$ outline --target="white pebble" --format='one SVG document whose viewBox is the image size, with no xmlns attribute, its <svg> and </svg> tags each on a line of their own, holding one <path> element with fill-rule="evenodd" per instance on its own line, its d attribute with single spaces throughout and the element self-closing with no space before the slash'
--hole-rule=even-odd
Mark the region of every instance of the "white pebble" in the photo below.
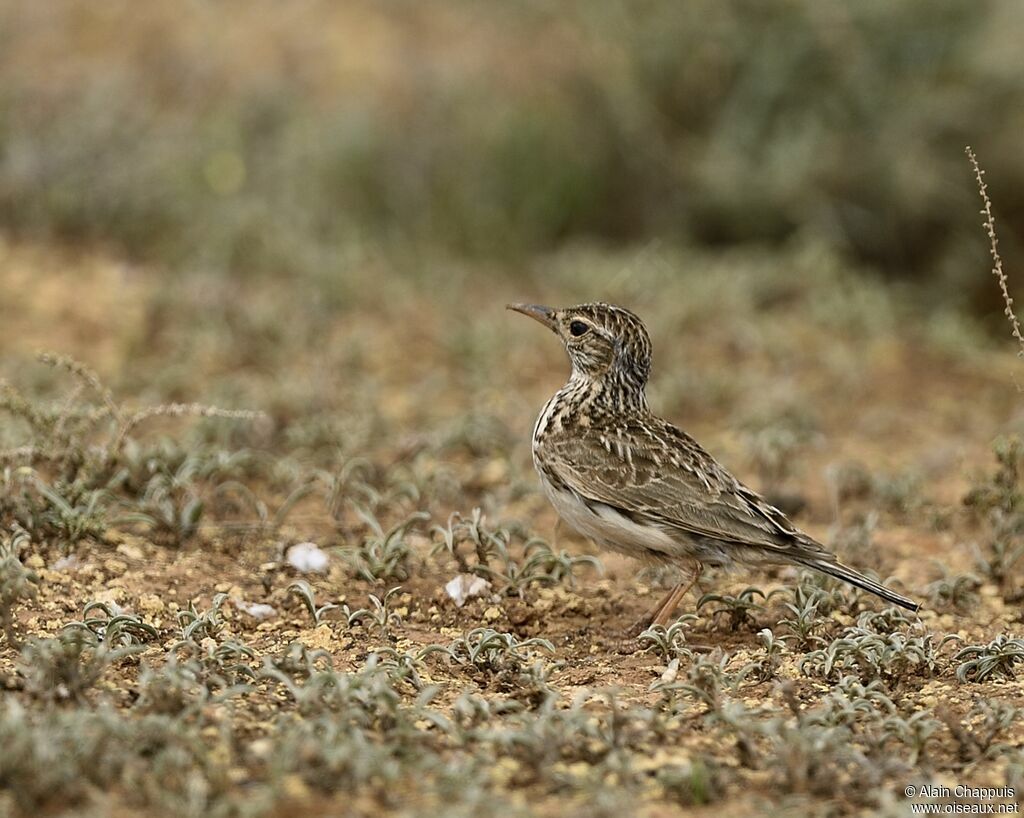
<svg viewBox="0 0 1024 818">
<path fill-rule="evenodd" d="M 287 550 L 286 561 L 299 572 L 306 573 L 323 573 L 327 571 L 329 560 L 329 556 L 314 543 L 310 542 L 303 542 L 292 546 Z"/>
<path fill-rule="evenodd" d="M 446 584 L 445 590 L 449 597 L 455 601 L 456 606 L 461 608 L 469 598 L 485 594 L 491 588 L 491 583 L 479 576 L 464 574 L 459 574 Z"/>
</svg>

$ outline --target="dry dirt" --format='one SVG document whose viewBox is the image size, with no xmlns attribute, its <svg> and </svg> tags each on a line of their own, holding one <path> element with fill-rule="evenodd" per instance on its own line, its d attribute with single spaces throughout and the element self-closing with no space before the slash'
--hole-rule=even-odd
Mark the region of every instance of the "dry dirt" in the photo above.
<svg viewBox="0 0 1024 818">
<path fill-rule="evenodd" d="M 936 576 L 976 571 L 973 545 L 984 541 L 984 529 L 962 509 L 961 498 L 980 474 L 993 471 L 992 439 L 1019 424 L 1022 401 L 1014 380 L 1022 365 L 1009 351 L 971 360 L 941 354 L 907 337 L 895 337 L 858 349 L 859 386 L 836 391 L 809 351 L 792 375 L 790 388 L 815 409 L 819 434 L 784 487 L 807 503 L 797 522 L 827 542 L 836 532 L 837 519 L 826 475 L 831 464 L 856 460 L 874 475 L 912 469 L 921 476 L 920 503 L 902 513 L 882 513 L 864 562 L 896 580 L 917 599 Z M 325 547 L 345 544 L 350 534 L 333 529 L 313 505 L 300 507 L 274 538 L 208 526 L 181 550 L 168 549 L 129 531 L 110 530 L 102 542 L 83 543 L 69 556 L 44 546 L 25 561 L 41 578 L 38 598 L 18 611 L 19 631 L 34 636 L 55 635 L 91 601 L 106 601 L 138 614 L 161 631 L 159 642 L 106 672 L 94 696 L 122 709 L 132 706 L 140 662 L 158 659 L 177 638 L 176 613 L 191 604 L 207 609 L 216 593 L 227 593 L 225 635 L 252 647 L 258 659 L 278 653 L 294 640 L 330 653 L 340 671 L 356 670 L 381 642 L 379 635 L 329 614 L 318 627 L 287 586 L 299 576 L 283 559 L 287 544 L 311 538 Z M 392 607 L 402 616 L 392 644 L 399 651 L 452 640 L 478 626 L 551 640 L 560 666 L 550 684 L 568 700 L 582 690 L 615 687 L 623 702 L 655 705 L 661 696 L 650 688 L 666 671 L 662 659 L 635 646 L 623 650 L 623 632 L 654 603 L 659 592 L 628 560 L 602 554 L 603 574 L 583 570 L 574 587 L 530 588 L 522 598 L 498 594 L 470 600 L 460 610 L 443 591 L 456 567 L 430 555 L 431 537 L 425 525 L 411 536 L 413 575 L 406 581 L 365 582 L 336 557 L 325 575 L 308 575 L 319 601 L 363 607 L 369 595 L 402 585 Z M 98 260 L 76 261 L 71 275 L 58 255 L 7 245 L 0 266 L 5 300 L 2 333 L 6 361 L 22 373 L 26 357 L 37 348 L 58 348 L 113 376 L 128 366 L 125 338 L 143 332 L 136 273 Z M 504 499 L 491 518 L 521 520 L 541 536 L 555 537 L 555 515 L 533 488 L 516 497 L 502 489 L 515 481 L 532 488 L 527 439 L 531 415 L 563 375 L 557 353 L 531 341 L 510 351 L 505 384 L 487 386 L 492 396 L 512 387 L 519 395 L 493 410 L 522 433 L 503 457 L 476 458 L 464 452 L 439 452 L 428 464 L 451 471 L 469 495 L 446 509 L 466 513 L 491 491 Z M 778 794 L 764 774 L 754 769 L 725 784 L 720 800 L 706 806 L 683 806 L 649 793 L 637 806 L 638 815 L 749 815 L 772 803 L 790 813 L 859 811 L 816 795 Z M 957 682 L 950 646 L 935 677 L 908 677 L 893 693 L 903 707 L 934 712 L 940 706 L 961 717 L 983 696 L 1024 708 L 1024 681 L 1007 678 L 974 685 Z M 962 611 L 922 610 L 921 623 L 935 635 L 957 634 L 965 644 L 985 643 L 999 634 L 1021 633 L 1020 602 L 1006 603 L 992 583 L 984 582 L 974 603 Z M 807 709 L 820 702 L 831 686 L 798 671 L 799 652 L 789 653 L 776 680 L 745 683 L 734 696 L 748 705 L 785 707 L 790 694 Z M 419 423 L 443 422 L 457 399 L 424 411 L 400 386 L 409 365 L 404 354 L 371 349 L 369 359 L 387 360 L 378 375 L 387 423 L 406 414 Z M 998 758 L 959 764 L 955 739 L 946 731 L 935 738 L 928 752 L 938 783 L 999 786 L 1007 781 L 1007 760 Z M 655 767 L 674 758 L 710 757 L 729 767 L 740 764 L 736 748 L 717 744 L 715 734 L 694 717 L 662 747 L 652 745 L 640 763 Z M 780 601 L 755 614 L 756 626 L 733 631 L 704 617 L 688 631 L 688 641 L 732 652 L 738 665 L 760 650 L 755 632 L 764 626 L 779 631 Z M 692 412 L 687 428 L 752 482 L 757 478 L 743 457 L 741 439 L 711 413 Z M 267 734 L 282 702 L 263 684 L 230 714 L 237 736 L 251 741 Z M 279 814 L 340 814 L 352 807 L 348 793 L 325 796 L 296 781 Z M 444 709 L 466 688 L 501 697 L 485 677 L 471 681 L 432 658 L 424 670 L 425 680 L 441 686 L 436 705 Z M 715 574 L 704 579 L 702 591 L 737 592 L 751 583 L 767 591 L 795 581 L 794 571 L 782 568 L 767 573 Z M 524 788 L 515 796 L 537 814 L 585 814 L 585 804 Z M 409 439 L 430 429 L 399 429 L 392 442 L 365 454 L 376 463 L 400 463 Z M 0 675 L 17 698 L 16 653 L 0 648 Z M 420 355 L 437 343 L 438 323 L 398 331 L 407 341 L 423 334 Z M 557 534 L 557 547 L 576 553 L 598 553 L 564 527 Z M 261 622 L 243 612 L 235 602 L 271 604 L 277 615 Z M 1001 740 L 1018 748 L 1024 741 L 1020 721 Z M 866 511 L 871 502 L 853 500 L 843 515 Z M 377 316 L 359 325 L 364 332 L 387 322 Z M 728 366 L 728 351 L 704 367 Z M 502 330 L 524 339 L 533 327 Z M 839 612 L 833 624 L 850 624 L 855 617 Z M 673 373 L 659 366 L 654 379 L 670 379 Z M 444 523 L 444 507 L 436 507 L 433 523 Z M 684 405 L 701 404 L 697 394 Z"/>
</svg>

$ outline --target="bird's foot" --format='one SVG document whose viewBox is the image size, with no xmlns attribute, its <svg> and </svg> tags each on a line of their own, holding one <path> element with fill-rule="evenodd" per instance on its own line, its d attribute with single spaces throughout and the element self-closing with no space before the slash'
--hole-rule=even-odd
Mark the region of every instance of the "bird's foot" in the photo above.
<svg viewBox="0 0 1024 818">
<path fill-rule="evenodd" d="M 620 655 L 631 655 L 643 652 L 643 648 L 636 637 L 621 636 L 620 638 L 611 640 L 609 646 L 611 651 Z"/>
<path fill-rule="evenodd" d="M 645 651 L 645 646 L 639 641 L 638 636 L 643 631 L 634 632 L 635 626 L 624 633 L 618 638 L 609 640 L 608 645 L 611 651 L 621 655 L 630 655 Z M 715 650 L 714 646 L 699 644 L 687 643 L 682 647 L 695 654 L 707 654 Z"/>
<path fill-rule="evenodd" d="M 653 620 L 652 616 L 646 615 L 637 620 L 624 631 L 623 636 L 625 640 L 635 640 L 645 631 L 651 627 Z"/>
<path fill-rule="evenodd" d="M 652 617 L 648 615 L 639 619 L 627 628 L 616 635 L 611 635 L 608 644 L 612 651 L 621 655 L 635 654 L 643 648 L 638 637 L 652 625 Z"/>
</svg>

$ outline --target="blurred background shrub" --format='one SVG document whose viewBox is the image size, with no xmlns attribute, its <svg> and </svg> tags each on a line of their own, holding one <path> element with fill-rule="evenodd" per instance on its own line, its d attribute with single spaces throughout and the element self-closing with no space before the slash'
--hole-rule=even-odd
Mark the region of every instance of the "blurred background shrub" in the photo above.
<svg viewBox="0 0 1024 818">
<path fill-rule="evenodd" d="M 864 0 L 721 0 L 494 4 L 329 2 L 144 4 L 61 0 L 31 4 L 5 0 L 0 3 L 0 229 L 12 236 L 94 243 L 166 269 L 278 275 L 338 273 L 353 255 L 379 251 L 416 254 L 425 247 L 486 263 L 481 271 L 510 270 L 532 255 L 578 240 L 613 246 L 657 241 L 685 245 L 781 244 L 796 236 L 829 247 L 855 265 L 893 277 L 927 282 L 929 294 L 972 285 L 973 298 L 990 298 L 975 195 L 962 146 L 972 143 L 986 168 L 1001 220 L 1004 252 L 1012 257 L 1024 232 L 1024 166 L 1019 148 L 1024 116 L 1024 5 L 1014 0 Z"/>
</svg>

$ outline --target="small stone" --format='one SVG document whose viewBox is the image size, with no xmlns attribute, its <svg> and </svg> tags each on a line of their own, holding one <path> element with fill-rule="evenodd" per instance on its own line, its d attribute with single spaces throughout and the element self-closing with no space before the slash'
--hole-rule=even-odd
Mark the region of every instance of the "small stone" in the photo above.
<svg viewBox="0 0 1024 818">
<path fill-rule="evenodd" d="M 293 568 L 302 573 L 323 573 L 327 571 L 329 562 L 329 556 L 313 542 L 302 542 L 294 545 L 287 550 L 286 560 Z"/>
<path fill-rule="evenodd" d="M 120 554 L 134 560 L 141 560 L 145 557 L 143 550 L 137 545 L 127 542 L 123 542 L 117 546 L 116 551 Z"/>
<path fill-rule="evenodd" d="M 144 594 L 139 599 L 138 608 L 141 612 L 152 615 L 162 613 L 165 609 L 165 605 L 162 599 L 155 594 Z"/>
<path fill-rule="evenodd" d="M 485 620 L 490 621 L 494 621 L 501 618 L 502 614 L 501 610 L 495 606 L 491 606 L 485 610 L 483 615 Z"/>
<path fill-rule="evenodd" d="M 97 593 L 96 597 L 97 601 L 108 603 L 115 603 L 119 604 L 123 602 L 126 596 L 125 588 L 120 587 L 110 587 Z"/>
<path fill-rule="evenodd" d="M 445 592 L 455 603 L 460 609 L 465 603 L 467 599 L 485 594 L 491 587 L 491 583 L 482 577 L 466 574 L 458 574 L 445 585 Z"/>
<path fill-rule="evenodd" d="M 328 624 L 323 623 L 311 631 L 307 631 L 303 636 L 301 641 L 308 647 L 316 649 L 320 649 L 329 650 L 335 646 L 335 638 L 333 632 Z"/>
<path fill-rule="evenodd" d="M 277 615 L 277 611 L 273 606 L 263 603 L 250 603 L 238 598 L 232 600 L 235 607 L 257 620 L 265 620 Z"/>
<path fill-rule="evenodd" d="M 66 555 L 57 560 L 51 568 L 55 571 L 60 572 L 77 569 L 79 565 L 79 559 L 77 555 L 73 554 L 69 555 Z"/>
<path fill-rule="evenodd" d="M 28 568 L 35 569 L 40 569 L 45 567 L 45 562 L 39 554 L 32 554 L 25 560 L 25 564 Z"/>
<path fill-rule="evenodd" d="M 273 752 L 274 744 L 270 739 L 265 738 L 261 738 L 253 741 L 249 746 L 249 752 L 256 758 L 260 760 L 265 760 L 270 758 Z"/>
<path fill-rule="evenodd" d="M 299 774 L 292 774 L 284 777 L 282 781 L 282 790 L 286 798 L 298 801 L 307 800 L 310 796 L 310 791 L 308 786 Z"/>
<path fill-rule="evenodd" d="M 486 486 L 500 484 L 507 482 L 507 465 L 505 461 L 498 459 L 493 459 L 487 463 L 480 475 L 480 482 Z"/>
</svg>

